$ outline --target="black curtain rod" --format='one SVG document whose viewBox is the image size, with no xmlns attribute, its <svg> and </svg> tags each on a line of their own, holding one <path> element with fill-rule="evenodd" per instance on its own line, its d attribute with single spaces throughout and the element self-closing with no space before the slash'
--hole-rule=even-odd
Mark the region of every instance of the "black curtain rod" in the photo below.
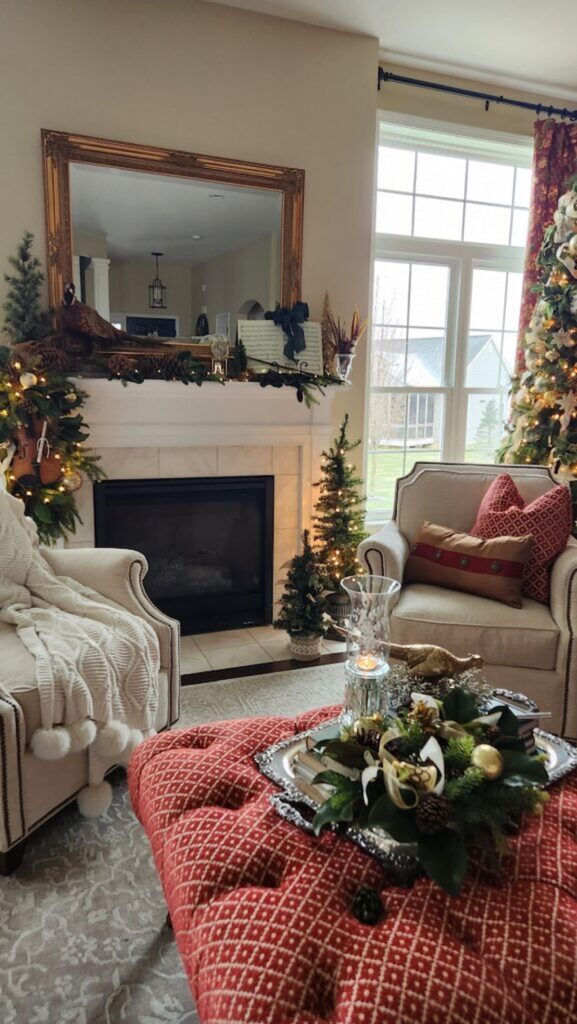
<svg viewBox="0 0 577 1024">
<path fill-rule="evenodd" d="M 571 110 L 538 103 L 534 104 L 497 95 L 448 85 L 436 82 L 418 79 L 400 75 L 390 72 L 379 66 L 378 83 L 378 90 L 383 82 L 392 82 L 466 97 L 483 101 L 485 105 L 485 110 L 489 110 L 490 103 L 503 104 L 532 111 L 538 115 L 545 114 L 550 117 L 557 116 L 577 122 L 577 109 Z"/>
</svg>

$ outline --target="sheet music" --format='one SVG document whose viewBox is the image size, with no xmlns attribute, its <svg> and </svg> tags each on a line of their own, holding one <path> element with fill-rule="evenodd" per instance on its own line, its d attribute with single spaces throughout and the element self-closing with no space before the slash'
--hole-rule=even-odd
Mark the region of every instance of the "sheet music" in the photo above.
<svg viewBox="0 0 577 1024">
<path fill-rule="evenodd" d="M 251 359 L 258 359 L 296 369 L 301 364 L 307 363 L 303 368 L 310 373 L 323 374 L 321 324 L 314 322 L 306 321 L 303 325 L 306 347 L 303 351 L 297 354 L 297 360 L 295 364 L 285 356 L 283 351 L 286 339 L 281 327 L 268 320 L 242 320 L 238 319 L 238 338 L 244 344 L 250 366 Z M 254 362 L 253 369 L 267 369 Z"/>
</svg>

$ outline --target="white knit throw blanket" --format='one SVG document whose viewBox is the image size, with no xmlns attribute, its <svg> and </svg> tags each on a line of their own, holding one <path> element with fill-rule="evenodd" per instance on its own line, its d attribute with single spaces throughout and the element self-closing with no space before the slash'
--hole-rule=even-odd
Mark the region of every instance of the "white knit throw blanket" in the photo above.
<svg viewBox="0 0 577 1024">
<path fill-rule="evenodd" d="M 79 796 L 79 807 L 87 814 L 101 813 L 110 801 L 109 786 L 102 781 L 107 768 L 120 760 L 125 761 L 143 735 L 151 732 L 158 704 L 159 647 L 156 635 L 149 624 L 71 578 L 57 576 L 40 553 L 35 524 L 24 516 L 23 503 L 5 492 L 0 492 L 0 620 L 15 625 L 20 639 L 36 660 L 36 681 L 40 701 L 41 727 L 31 736 L 30 745 L 35 756 L 53 760 L 89 746 L 89 788 Z"/>
</svg>

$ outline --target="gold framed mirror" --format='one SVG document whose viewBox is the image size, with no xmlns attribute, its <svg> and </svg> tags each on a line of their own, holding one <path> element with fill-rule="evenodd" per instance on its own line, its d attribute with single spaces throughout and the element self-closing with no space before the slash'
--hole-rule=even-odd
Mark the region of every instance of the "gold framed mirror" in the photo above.
<svg viewBox="0 0 577 1024">
<path fill-rule="evenodd" d="M 267 301 L 275 297 L 282 305 L 291 306 L 301 297 L 304 178 L 304 170 L 234 160 L 47 130 L 42 131 L 47 249 L 47 272 L 50 306 L 55 310 L 60 307 L 65 282 L 74 280 L 79 247 L 73 243 L 80 228 L 90 227 L 113 221 L 116 234 L 112 246 L 104 251 L 106 258 L 117 251 L 119 260 L 136 245 L 133 236 L 141 234 L 140 262 L 149 259 L 148 278 L 154 279 L 153 257 L 171 245 L 177 260 L 179 243 L 190 257 L 192 239 L 202 243 L 207 253 L 218 251 L 217 243 L 185 225 L 186 239 L 177 238 L 180 222 L 174 215 L 175 238 L 169 239 L 172 198 L 188 189 L 186 201 L 191 209 L 202 198 L 209 234 L 217 223 L 222 250 L 226 224 L 238 224 L 238 236 L 227 244 L 256 235 L 263 228 L 273 239 Z M 155 200 L 159 210 L 165 210 L 167 244 L 155 228 L 141 224 L 142 216 L 129 208 L 135 194 L 142 194 L 142 209 L 150 209 L 152 190 L 163 183 L 167 186 L 162 200 Z M 194 335 L 194 309 L 190 310 L 193 322 L 180 327 L 179 334 Z M 100 210 L 95 206 L 95 194 L 111 198 Z M 205 208 L 212 200 L 228 200 L 230 205 L 214 203 L 208 216 Z M 131 239 L 124 241 L 119 234 L 123 222 Z M 79 214 L 76 206 L 84 195 L 86 206 Z M 196 183 L 195 201 L 191 199 L 190 183 Z M 118 310 L 111 306 L 107 319 L 113 319 Z M 140 304 L 148 308 L 148 291 Z M 202 257 L 195 252 L 190 259 L 198 261 Z M 253 209 L 254 225 L 247 219 Z M 166 258 L 160 269 L 160 276 L 167 265 Z M 245 302 L 253 301 L 250 289 Z M 208 308 L 197 299 L 197 308 Z M 226 314 L 224 308 L 213 317 Z"/>
</svg>

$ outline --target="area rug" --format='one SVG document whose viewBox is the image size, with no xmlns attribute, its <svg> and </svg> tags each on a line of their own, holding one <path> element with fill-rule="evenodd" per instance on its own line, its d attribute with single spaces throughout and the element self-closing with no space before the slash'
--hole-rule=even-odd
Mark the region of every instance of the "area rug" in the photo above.
<svg viewBox="0 0 577 1024">
<path fill-rule="evenodd" d="M 171 932 L 165 926 L 166 909 L 145 836 L 130 807 L 123 773 L 114 782 L 114 799 L 108 814 L 96 820 L 82 818 L 73 804 L 40 829 L 30 840 L 22 867 L 11 877 L 0 879 L 0 1021 L 4 1024 L 199 1024 Z M 328 665 L 183 687 L 180 727 L 221 719 L 280 713 L 287 715 L 340 701 L 343 683 L 341 665 Z"/>
</svg>

